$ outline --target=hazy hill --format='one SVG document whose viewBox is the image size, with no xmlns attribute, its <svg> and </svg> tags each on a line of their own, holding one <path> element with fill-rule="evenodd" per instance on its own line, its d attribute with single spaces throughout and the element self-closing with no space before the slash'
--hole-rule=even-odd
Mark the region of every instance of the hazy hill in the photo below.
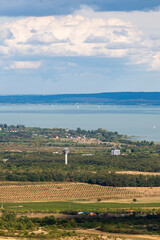
<svg viewBox="0 0 160 240">
<path fill-rule="evenodd" d="M 58 103 L 65 104 L 86 103 L 93 104 L 108 104 L 129 105 L 139 105 L 143 104 L 148 105 L 160 105 L 160 92 L 109 92 L 107 93 L 103 93 L 81 94 L 69 94 L 47 95 L 12 95 L 0 96 L 0 103 L 22 104 L 30 103 L 31 104 L 54 104 Z"/>
</svg>

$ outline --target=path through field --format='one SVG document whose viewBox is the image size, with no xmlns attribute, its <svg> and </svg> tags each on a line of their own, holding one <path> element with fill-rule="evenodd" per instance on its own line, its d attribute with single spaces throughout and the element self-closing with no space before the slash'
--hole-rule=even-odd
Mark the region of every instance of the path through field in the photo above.
<svg viewBox="0 0 160 240">
<path fill-rule="evenodd" d="M 120 234 L 116 233 L 118 234 L 103 233 L 95 230 L 87 229 L 85 230 L 77 230 L 76 232 L 80 234 L 79 236 L 68 237 L 64 238 L 60 238 L 60 240 L 95 240 L 144 240 L 142 239 L 149 240 L 159 240 L 160 238 L 160 236 L 158 235 L 134 235 Z M 22 238 L 2 237 L 0 237 L 0 240 L 22 240 Z M 25 240 L 28 238 L 23 238 L 23 240 Z"/>
<path fill-rule="evenodd" d="M 133 234 L 135 235 L 129 234 L 130 235 L 126 234 L 112 233 L 107 233 L 103 232 L 93 229 L 89 229 L 83 230 L 85 229 L 78 229 L 80 230 L 76 230 L 76 232 L 85 234 L 90 234 L 100 236 L 103 238 L 101 239 L 108 239 L 113 240 L 111 239 L 118 240 L 140 240 L 144 239 L 147 240 L 158 240 L 160 239 L 160 235 L 145 235 Z"/>
<path fill-rule="evenodd" d="M 145 175 L 156 176 L 160 176 L 160 172 L 148 172 L 134 171 L 116 171 L 117 174 L 123 174 L 138 175 Z"/>
</svg>

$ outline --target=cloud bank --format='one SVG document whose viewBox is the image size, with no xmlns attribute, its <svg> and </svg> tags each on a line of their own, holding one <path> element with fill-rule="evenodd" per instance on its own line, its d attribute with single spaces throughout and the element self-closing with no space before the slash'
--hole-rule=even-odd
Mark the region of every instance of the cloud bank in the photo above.
<svg viewBox="0 0 160 240">
<path fill-rule="evenodd" d="M 8 68 L 9 69 L 37 69 L 41 66 L 42 62 L 40 61 L 16 61 L 12 63 Z"/>
<path fill-rule="evenodd" d="M 101 14 L 85 6 L 83 8 L 71 15 L 61 16 L 28 17 L 6 22 L 0 25 L 0 52 L 2 61 L 7 58 L 9 60 L 18 56 L 24 60 L 16 62 L 7 67 L 14 69 L 19 68 L 23 68 L 23 62 L 26 57 L 32 58 L 36 56 L 36 58 L 62 56 L 91 56 L 113 58 L 121 58 L 125 57 L 128 59 L 127 64 L 132 64 L 145 65 L 147 70 L 160 71 L 160 35 L 157 34 L 160 29 L 160 25 L 156 23 L 160 21 L 160 11 L 140 12 L 131 12 L 128 19 L 128 13 L 122 12 L 115 14 L 115 12 L 105 12 Z M 28 68 L 39 68 L 36 61 L 34 65 L 28 62 Z M 151 20 L 154 27 L 154 32 L 148 24 L 149 20 Z M 142 20 L 140 26 L 137 22 L 137 17 Z M 154 19 L 152 15 L 156 16 Z"/>
</svg>

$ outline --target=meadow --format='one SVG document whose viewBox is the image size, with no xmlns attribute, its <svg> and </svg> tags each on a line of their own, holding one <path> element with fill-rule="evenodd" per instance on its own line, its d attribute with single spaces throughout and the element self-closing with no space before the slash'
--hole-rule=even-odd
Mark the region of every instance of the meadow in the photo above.
<svg viewBox="0 0 160 240">
<path fill-rule="evenodd" d="M 55 213 L 76 212 L 80 211 L 107 212 L 118 212 L 118 209 L 120 213 L 122 209 L 122 212 L 130 209 L 134 209 L 140 211 L 140 208 L 147 209 L 151 209 L 160 208 L 160 202 L 154 203 L 128 203 L 108 202 L 107 203 L 101 202 L 97 202 L 93 203 L 87 202 L 83 202 L 67 201 L 69 202 L 62 201 L 64 202 L 60 201 L 59 202 L 55 201 L 56 202 L 32 202 L 24 203 L 24 202 L 19 204 L 17 203 L 4 203 L 3 205 L 4 209 L 16 212 L 17 213 L 37 212 L 44 213 Z"/>
</svg>

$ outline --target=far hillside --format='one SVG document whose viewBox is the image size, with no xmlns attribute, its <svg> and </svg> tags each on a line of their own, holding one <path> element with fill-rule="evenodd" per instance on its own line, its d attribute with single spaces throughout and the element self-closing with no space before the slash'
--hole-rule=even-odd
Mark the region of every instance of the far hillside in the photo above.
<svg viewBox="0 0 160 240">
<path fill-rule="evenodd" d="M 128 105 L 160 105 L 160 92 L 107 92 L 103 93 L 99 93 L 79 94 L 68 94 L 46 95 L 12 95 L 0 96 L 0 103 L 3 104 L 74 104 L 78 103 L 85 104 L 107 104 Z"/>
</svg>

